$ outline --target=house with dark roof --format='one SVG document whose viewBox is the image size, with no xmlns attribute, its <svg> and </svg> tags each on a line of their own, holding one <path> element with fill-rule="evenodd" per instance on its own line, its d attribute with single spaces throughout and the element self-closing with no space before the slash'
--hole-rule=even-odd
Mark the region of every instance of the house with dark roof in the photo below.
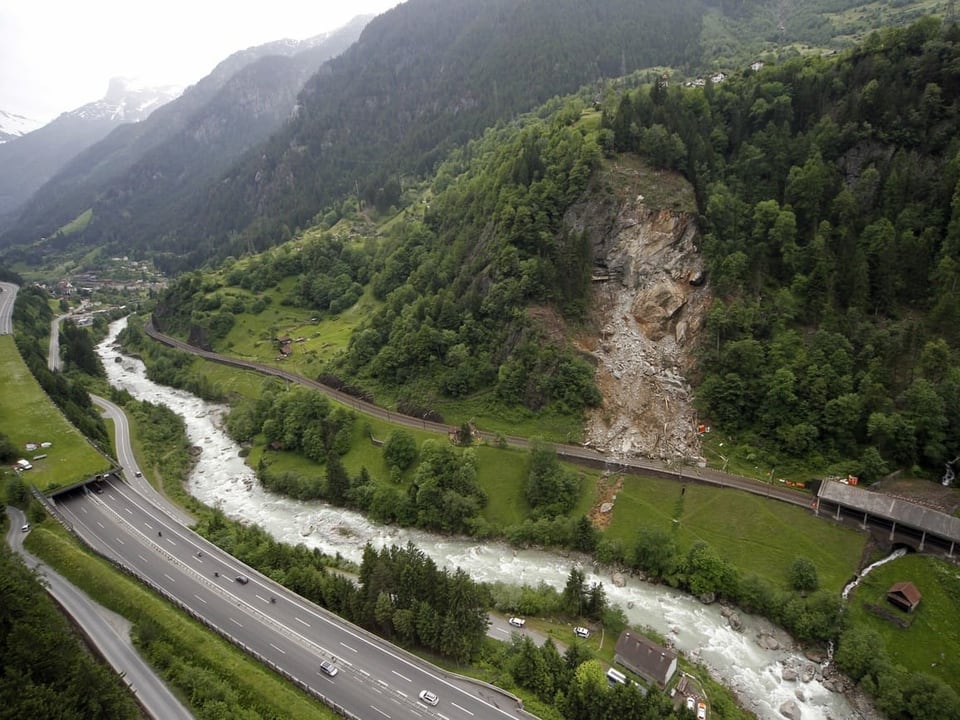
<svg viewBox="0 0 960 720">
<path fill-rule="evenodd" d="M 614 662 L 629 670 L 649 682 L 655 684 L 661 688 L 665 688 L 677 671 L 677 654 L 673 651 L 657 644 L 642 635 L 625 630 L 618 639 L 615 648 Z"/>
<path fill-rule="evenodd" d="M 908 612 L 912 612 L 922 599 L 922 595 L 912 582 L 901 581 L 891 586 L 887 593 L 887 600 L 896 606 Z"/>
</svg>

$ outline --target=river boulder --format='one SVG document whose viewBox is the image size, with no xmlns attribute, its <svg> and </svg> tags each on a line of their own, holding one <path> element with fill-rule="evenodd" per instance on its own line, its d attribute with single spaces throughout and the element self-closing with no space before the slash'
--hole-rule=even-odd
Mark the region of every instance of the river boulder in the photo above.
<svg viewBox="0 0 960 720">
<path fill-rule="evenodd" d="M 779 709 L 780 714 L 789 720 L 802 720 L 801 710 L 796 701 L 792 700 L 788 700 L 781 705 Z"/>
</svg>

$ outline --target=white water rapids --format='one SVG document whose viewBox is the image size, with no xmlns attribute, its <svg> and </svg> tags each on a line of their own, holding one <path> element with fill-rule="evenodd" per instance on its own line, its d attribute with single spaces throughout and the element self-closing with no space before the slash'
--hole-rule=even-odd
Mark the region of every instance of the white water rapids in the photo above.
<svg viewBox="0 0 960 720">
<path fill-rule="evenodd" d="M 438 536 L 427 532 L 374 524 L 358 513 L 317 502 L 300 502 L 264 491 L 239 455 L 240 447 L 220 428 L 224 407 L 208 403 L 188 393 L 148 381 L 141 361 L 125 356 L 116 363 L 115 337 L 126 324 L 125 319 L 112 323 L 108 337 L 97 348 L 110 382 L 141 400 L 165 404 L 183 418 L 190 443 L 203 449 L 188 483 L 188 490 L 203 503 L 221 508 L 231 518 L 260 525 L 279 540 L 292 544 L 300 543 L 359 562 L 366 542 L 379 546 L 412 542 L 441 566 L 465 568 L 475 580 L 537 585 L 540 581 L 562 589 L 574 561 L 552 552 L 513 549 L 501 543 L 481 543 L 468 538 Z M 800 670 L 811 665 L 782 630 L 759 617 L 745 616 L 742 632 L 733 631 L 717 605 L 707 605 L 673 590 L 627 578 L 625 587 L 615 587 L 608 576 L 599 576 L 586 566 L 587 583 L 603 582 L 609 601 L 621 605 L 631 623 L 655 629 L 689 657 L 705 664 L 716 678 L 735 692 L 744 706 L 765 719 L 783 718 L 778 709 L 787 701 L 795 701 L 804 720 L 862 718 L 843 695 L 830 691 L 816 678 L 808 682 L 782 680 L 782 671 L 788 667 Z M 775 637 L 781 649 L 770 650 L 757 643 L 760 635 Z"/>
</svg>

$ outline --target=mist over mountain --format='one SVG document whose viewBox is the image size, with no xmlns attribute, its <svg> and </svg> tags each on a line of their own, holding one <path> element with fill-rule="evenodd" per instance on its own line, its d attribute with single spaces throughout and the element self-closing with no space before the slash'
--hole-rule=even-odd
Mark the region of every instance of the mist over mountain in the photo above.
<svg viewBox="0 0 960 720">
<path fill-rule="evenodd" d="M 122 78 L 112 78 L 104 98 L 62 114 L 50 123 L 0 145 L 0 222 L 16 210 L 44 183 L 60 170 L 79 152 L 102 139 L 120 125 L 139 122 L 147 117 L 155 110 L 179 95 L 181 89 L 166 87 L 156 88 L 140 87 Z"/>
<path fill-rule="evenodd" d="M 105 229 L 129 221 L 152 226 L 154 214 L 166 215 L 168 203 L 188 194 L 233 162 L 244 150 L 262 141 L 292 115 L 298 92 L 308 77 L 326 60 L 346 49 L 356 38 L 369 17 L 358 17 L 339 30 L 302 41 L 282 40 L 240 51 L 220 63 L 211 73 L 144 122 L 121 127 L 80 153 L 22 207 L 13 232 L 14 242 L 54 236 L 39 252 L 56 251 L 62 238 L 55 231 L 94 205 L 98 227 Z"/>
<path fill-rule="evenodd" d="M 172 182 L 175 195 L 154 195 L 155 200 L 133 199 L 157 172 L 146 164 L 130 164 L 131 175 L 97 191 L 78 196 L 76 181 L 64 182 L 62 189 L 45 188 L 27 207 L 17 225 L 0 239 L 3 245 L 26 243 L 47 236 L 91 206 L 94 214 L 87 228 L 63 241 L 152 255 L 167 270 L 196 266 L 207 259 L 237 252 L 239 248 L 273 245 L 285 226 L 302 226 L 348 189 L 361 187 L 372 199 L 393 175 L 428 171 L 453 147 L 493 124 L 527 110 L 548 98 L 590 83 L 654 64 L 684 64 L 696 47 L 702 11 L 701 2 L 599 0 L 587 6 L 573 0 L 411 0 L 372 20 L 352 47 L 316 72 L 299 95 L 297 114 L 264 145 L 250 150 L 234 167 L 208 163 L 206 189 L 180 193 L 184 183 Z M 57 182 L 79 175 L 77 162 Z M 186 137 L 178 151 L 193 154 Z M 257 71 L 269 77 L 273 71 L 265 66 Z M 176 170 L 160 168 L 165 179 Z M 165 153 L 158 160 L 166 161 L 177 153 Z"/>
</svg>

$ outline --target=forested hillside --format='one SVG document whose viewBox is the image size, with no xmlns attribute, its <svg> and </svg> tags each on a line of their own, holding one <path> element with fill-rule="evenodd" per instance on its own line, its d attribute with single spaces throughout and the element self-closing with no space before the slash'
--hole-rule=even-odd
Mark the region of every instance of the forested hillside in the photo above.
<svg viewBox="0 0 960 720">
<path fill-rule="evenodd" d="M 653 152 L 652 139 L 674 133 L 681 144 L 663 161 L 683 171 L 696 186 L 704 220 L 704 249 L 718 300 L 710 313 L 699 394 L 705 416 L 725 429 L 817 464 L 844 458 L 859 457 L 858 471 L 871 480 L 894 468 L 918 465 L 936 472 L 959 453 L 960 368 L 955 355 L 960 338 L 960 80 L 960 30 L 930 17 L 910 27 L 875 33 L 858 49 L 838 59 L 798 59 L 697 90 L 658 85 L 626 96 L 605 117 L 619 151 Z"/>
<path fill-rule="evenodd" d="M 399 404 L 426 410 L 435 398 L 463 398 L 482 391 L 492 403 L 576 416 L 600 399 L 593 381 L 593 368 L 568 347 L 562 335 L 550 334 L 530 307 L 542 307 L 546 316 L 580 318 L 586 307 L 592 261 L 588 244 L 582 236 L 562 229 L 562 213 L 582 193 L 601 156 L 596 132 L 581 124 L 582 102 L 574 99 L 543 109 L 548 119 L 528 118 L 524 123 L 489 132 L 444 163 L 434 184 L 435 197 L 425 221 L 410 216 L 395 224 L 380 245 L 347 243 L 331 232 L 232 267 L 223 276 L 222 284 L 258 292 L 294 275 L 298 283 L 284 301 L 311 309 L 325 317 L 334 316 L 358 300 L 367 284 L 380 307 L 355 330 L 346 353 L 329 371 L 345 379 L 399 398 Z M 160 300 L 154 315 L 163 328 L 186 335 L 198 332 L 216 344 L 234 325 L 233 303 L 226 303 L 219 284 L 191 273 L 170 288 Z"/>
</svg>

